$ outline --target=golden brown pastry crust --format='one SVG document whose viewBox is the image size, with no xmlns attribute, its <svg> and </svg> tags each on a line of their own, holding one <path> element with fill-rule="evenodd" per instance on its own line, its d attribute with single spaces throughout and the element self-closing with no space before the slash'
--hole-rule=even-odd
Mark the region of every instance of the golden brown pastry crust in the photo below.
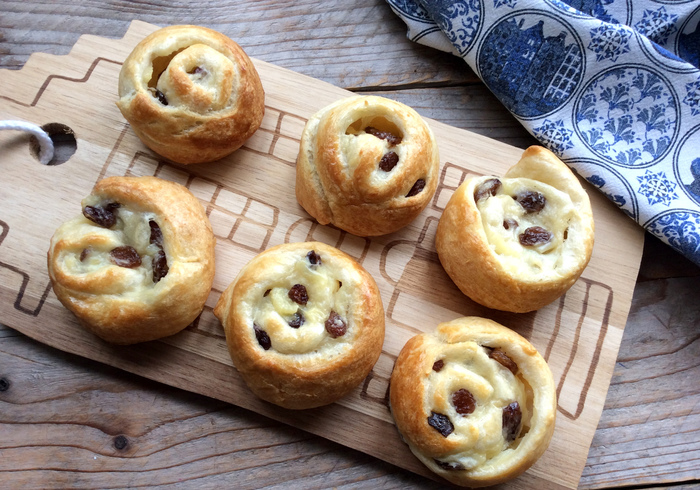
<svg viewBox="0 0 700 490">
<path fill-rule="evenodd" d="M 358 236 L 373 236 L 391 233 L 407 225 L 423 210 L 435 193 L 438 178 L 439 162 L 438 149 L 431 129 L 413 109 L 396 101 L 376 96 L 354 96 L 336 102 L 322 109 L 310 118 L 303 130 L 296 170 L 296 197 L 301 206 L 322 224 L 331 224 Z M 367 126 L 385 133 L 378 137 L 367 132 Z M 423 184 L 422 190 L 414 195 L 408 196 L 416 184 L 416 191 L 421 185 L 420 180 Z M 385 170 L 380 169 L 380 163 L 387 154 L 389 159 L 382 166 Z M 386 133 L 401 138 L 399 143 Z"/>
<path fill-rule="evenodd" d="M 594 242 L 594 224 L 589 197 L 572 171 L 551 152 L 542 147 L 532 146 L 525 151 L 520 161 L 497 180 L 502 184 L 495 197 L 488 192 L 482 192 L 484 198 L 476 200 L 474 195 L 489 185 L 496 177 L 478 177 L 466 180 L 454 193 L 441 216 L 436 236 L 436 248 L 443 267 L 461 291 L 475 301 L 490 308 L 515 312 L 526 312 L 538 309 L 550 303 L 567 291 L 576 281 L 589 262 Z M 543 210 L 529 212 L 512 196 L 532 189 L 547 198 Z M 535 246 L 521 246 L 519 236 L 536 225 L 552 234 L 548 242 Z"/>
<path fill-rule="evenodd" d="M 239 45 L 224 35 L 211 29 L 190 25 L 178 25 L 163 28 L 144 38 L 126 59 L 119 75 L 119 99 L 117 106 L 142 141 L 155 152 L 173 161 L 184 164 L 210 162 L 224 157 L 239 148 L 260 126 L 264 112 L 264 90 L 253 63 Z"/>
<path fill-rule="evenodd" d="M 76 315 L 82 325 L 106 341 L 118 344 L 130 344 L 156 339 L 174 334 L 188 326 L 201 312 L 213 284 L 215 239 L 208 219 L 199 201 L 184 186 L 154 177 L 109 177 L 98 182 L 91 194 L 83 200 L 82 205 L 105 209 L 112 203 L 118 203 L 115 223 L 109 227 L 103 226 L 81 215 L 62 224 L 52 237 L 48 257 L 48 269 L 55 294 L 64 306 Z M 112 261 L 111 250 L 130 245 L 139 255 L 142 264 L 133 268 L 118 266 Z M 162 277 L 162 266 L 158 278 L 154 277 L 153 263 L 161 250 L 164 254 L 168 272 Z M 156 229 L 160 230 L 162 241 L 158 242 Z"/>
<path fill-rule="evenodd" d="M 513 331 L 491 320 L 477 317 L 464 317 L 438 325 L 436 332 L 420 334 L 410 339 L 399 354 L 391 377 L 390 392 L 391 410 L 398 429 L 414 454 L 432 471 L 455 484 L 476 487 L 501 483 L 516 477 L 528 469 L 546 451 L 554 429 L 556 414 L 556 393 L 551 373 L 545 361 L 528 341 Z M 517 402 L 521 417 L 519 425 L 515 421 L 512 402 Z M 460 389 L 471 393 L 473 406 L 469 407 L 468 396 Z"/>
<path fill-rule="evenodd" d="M 384 313 L 379 291 L 371 275 L 349 256 L 337 249 L 319 242 L 302 242 L 276 246 L 258 255 L 246 265 L 218 301 L 214 312 L 223 324 L 231 358 L 246 383 L 258 397 L 285 408 L 298 409 L 311 408 L 331 403 L 346 395 L 368 375 L 380 355 L 384 337 Z M 326 324 L 334 311 L 346 325 L 346 333 L 333 337 Z M 298 284 L 304 286 L 307 302 L 291 300 L 290 290 L 294 289 L 301 295 Z M 312 250 L 316 257 L 308 256 Z"/>
</svg>

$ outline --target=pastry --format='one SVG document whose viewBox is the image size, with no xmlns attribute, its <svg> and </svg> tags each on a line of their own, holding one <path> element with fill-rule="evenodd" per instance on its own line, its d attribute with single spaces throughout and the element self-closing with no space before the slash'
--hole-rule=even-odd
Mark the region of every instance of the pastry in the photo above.
<svg viewBox="0 0 700 490">
<path fill-rule="evenodd" d="M 432 471 L 456 485 L 476 487 L 501 483 L 516 477 L 526 471 L 546 450 L 553 434 L 556 415 L 556 392 L 550 369 L 536 349 L 523 337 L 494 321 L 478 317 L 465 317 L 439 324 L 435 332 L 419 334 L 408 341 L 400 352 L 391 376 L 390 395 L 391 409 L 397 428 L 414 455 Z"/>
<path fill-rule="evenodd" d="M 215 237 L 203 207 L 190 191 L 181 185 L 154 177 L 109 177 L 98 182 L 92 193 L 82 201 L 82 214 L 62 224 L 52 237 L 48 254 L 48 270 L 55 294 L 64 306 L 75 314 L 82 325 L 106 341 L 118 344 L 131 344 L 169 336 L 187 327 L 202 311 L 213 282 Z"/>
<path fill-rule="evenodd" d="M 348 394 L 368 375 L 381 353 L 384 336 L 384 313 L 379 291 L 371 275 L 350 257 L 336 248 L 317 242 L 303 242 L 276 246 L 251 259 L 220 298 L 213 312 L 224 326 L 230 355 L 239 373 L 255 395 L 274 404 L 291 409 L 304 409 L 329 404 Z"/>
<path fill-rule="evenodd" d="M 431 129 L 413 109 L 401 103 L 377 96 L 356 96 L 340 100 L 322 109 L 308 120 L 302 134 L 296 170 L 296 196 L 300 205 L 322 225 L 330 224 L 358 236 L 373 236 L 391 233 L 407 225 L 426 207 L 435 192 L 438 179 L 439 159 L 437 146 Z"/>
<path fill-rule="evenodd" d="M 536 310 L 550 303 L 563 294 L 573 285 L 589 262 L 594 242 L 594 224 L 589 198 L 577 178 L 567 166 L 547 149 L 533 145 L 524 152 L 520 161 L 506 172 L 503 177 L 485 176 L 468 179 L 455 191 L 441 216 L 436 234 L 436 248 L 443 267 L 462 292 L 478 303 L 491 308 L 519 313 Z"/>
<path fill-rule="evenodd" d="M 264 112 L 264 91 L 255 67 L 241 47 L 223 34 L 207 28 L 189 25 L 177 25 L 160 29 L 143 39 L 125 60 L 119 75 L 119 99 L 117 106 L 143 143 L 157 153 L 173 161 L 185 164 L 209 162 L 223 158 L 239 148 L 260 126 Z"/>
</svg>

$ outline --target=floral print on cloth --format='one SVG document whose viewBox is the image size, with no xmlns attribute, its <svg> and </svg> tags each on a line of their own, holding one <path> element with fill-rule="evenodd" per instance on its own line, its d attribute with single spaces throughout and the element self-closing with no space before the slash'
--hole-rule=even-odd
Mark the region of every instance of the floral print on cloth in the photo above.
<svg viewBox="0 0 700 490">
<path fill-rule="evenodd" d="M 693 1 L 604 0 L 387 0 L 393 11 L 407 23 L 409 39 L 454 54 L 464 59 L 509 111 L 536 138 L 646 229 L 700 266 L 700 69 L 700 2 Z"/>
</svg>

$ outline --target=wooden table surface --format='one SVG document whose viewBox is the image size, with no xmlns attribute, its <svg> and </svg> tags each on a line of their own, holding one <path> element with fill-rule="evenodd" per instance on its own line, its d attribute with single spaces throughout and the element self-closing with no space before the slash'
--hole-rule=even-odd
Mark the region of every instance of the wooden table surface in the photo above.
<svg viewBox="0 0 700 490">
<path fill-rule="evenodd" d="M 52 349 L 0 325 L 0 487 L 131 487 L 169 485 L 239 488 L 277 487 L 438 488 L 436 483 L 355 451 L 228 404 L 145 380 L 112 368 Z M 197 24 L 217 29 L 239 42 L 249 55 L 362 94 L 381 94 L 408 104 L 425 116 L 523 148 L 535 142 L 489 92 L 461 59 L 407 41 L 405 27 L 382 0 L 305 1 L 156 0 L 152 1 L 26 0 L 0 3 L 0 69 L 20 69 L 34 51 L 66 55 L 82 33 L 120 39 L 133 18 L 158 25 Z M 606 403 L 580 483 L 580 488 L 681 488 L 700 484 L 700 269 L 648 234 L 633 302 Z"/>
</svg>

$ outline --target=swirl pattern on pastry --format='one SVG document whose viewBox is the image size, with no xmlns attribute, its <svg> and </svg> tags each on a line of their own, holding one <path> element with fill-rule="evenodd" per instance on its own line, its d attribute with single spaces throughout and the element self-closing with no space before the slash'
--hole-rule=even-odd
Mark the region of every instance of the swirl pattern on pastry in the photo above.
<svg viewBox="0 0 700 490">
<path fill-rule="evenodd" d="M 477 317 L 464 317 L 438 325 L 434 333 L 420 334 L 410 339 L 399 354 L 391 377 L 390 398 L 392 413 L 398 429 L 414 454 L 432 471 L 455 484 L 475 487 L 500 483 L 516 477 L 528 469 L 546 451 L 553 432 L 556 414 L 556 393 L 551 373 L 545 361 L 528 341 L 513 331 L 491 320 Z"/>
<path fill-rule="evenodd" d="M 239 148 L 260 126 L 264 112 L 264 92 L 258 75 L 252 62 L 238 44 L 222 34 L 204 27 L 181 25 L 163 28 L 144 38 L 126 59 L 119 75 L 119 99 L 117 105 L 140 139 L 155 152 L 173 161 L 186 164 L 208 162 L 222 158 Z"/>
<path fill-rule="evenodd" d="M 48 269 L 55 293 L 63 305 L 75 314 L 84 326 L 103 339 L 116 344 L 132 344 L 172 335 L 189 325 L 202 310 L 213 283 L 215 239 L 208 219 L 199 201 L 184 186 L 154 177 L 109 177 L 98 182 L 92 193 L 82 201 L 83 214 L 63 223 L 53 235 L 48 254 Z"/>
<path fill-rule="evenodd" d="M 276 246 L 258 255 L 245 266 L 217 303 L 214 312 L 223 324 L 232 360 L 244 380 L 255 394 L 261 398 L 286 408 L 301 409 L 329 404 L 347 394 L 366 377 L 381 353 L 384 335 L 384 313 L 378 289 L 372 277 L 349 256 L 337 249 L 319 242 L 303 242 Z"/>
<path fill-rule="evenodd" d="M 355 96 L 338 101 L 322 109 L 309 119 L 303 131 L 297 163 L 296 184 L 296 197 L 301 206 L 322 224 L 330 223 L 344 230 L 359 236 L 373 236 L 391 233 L 407 225 L 423 210 L 435 193 L 438 177 L 439 159 L 437 146 L 431 129 L 413 109 L 396 101 L 376 96 Z"/>
<path fill-rule="evenodd" d="M 516 312 L 532 311 L 550 303 L 569 289 L 579 277 L 589 262 L 594 242 L 594 224 L 589 198 L 575 175 L 553 153 L 541 147 L 530 147 L 524 153 L 520 161 L 501 178 L 490 176 L 467 179 L 454 193 L 441 216 L 436 236 L 436 247 L 441 262 L 448 274 L 463 293 L 475 301 L 490 308 Z"/>
</svg>

